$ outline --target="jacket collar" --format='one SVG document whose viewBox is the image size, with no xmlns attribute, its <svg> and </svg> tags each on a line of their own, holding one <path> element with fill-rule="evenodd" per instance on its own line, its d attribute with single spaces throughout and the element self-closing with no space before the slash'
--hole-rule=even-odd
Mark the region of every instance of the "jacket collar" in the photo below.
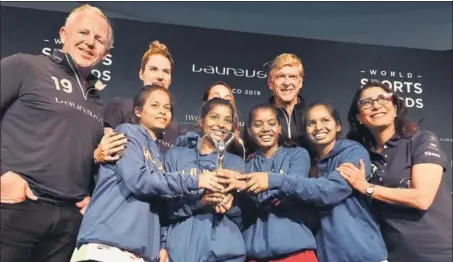
<svg viewBox="0 0 453 262">
<path fill-rule="evenodd" d="M 91 73 L 90 73 L 86 79 L 83 79 L 82 75 L 81 75 L 77 65 L 75 63 L 70 54 L 64 52 L 60 49 L 54 49 L 50 56 L 49 57 L 53 62 L 61 66 L 70 74 L 75 74 L 78 78 L 82 79 L 87 82 L 87 90 L 91 87 L 99 91 L 103 90 L 105 88 L 106 84 L 102 83 L 98 78 Z"/>
<path fill-rule="evenodd" d="M 297 97 L 297 105 L 296 103 L 295 108 L 304 107 L 305 107 L 305 101 L 303 97 L 299 95 Z M 274 105 L 275 105 L 275 96 L 271 96 L 268 100 L 268 102 Z"/>
</svg>

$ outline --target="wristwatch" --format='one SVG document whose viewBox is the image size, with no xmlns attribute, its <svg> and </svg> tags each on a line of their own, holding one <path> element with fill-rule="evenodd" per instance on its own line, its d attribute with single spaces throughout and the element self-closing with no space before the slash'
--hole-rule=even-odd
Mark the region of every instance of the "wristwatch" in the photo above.
<svg viewBox="0 0 453 262">
<path fill-rule="evenodd" d="M 372 197 L 373 194 L 375 190 L 375 186 L 374 184 L 370 184 L 368 188 L 366 188 L 366 194 L 368 197 Z"/>
</svg>

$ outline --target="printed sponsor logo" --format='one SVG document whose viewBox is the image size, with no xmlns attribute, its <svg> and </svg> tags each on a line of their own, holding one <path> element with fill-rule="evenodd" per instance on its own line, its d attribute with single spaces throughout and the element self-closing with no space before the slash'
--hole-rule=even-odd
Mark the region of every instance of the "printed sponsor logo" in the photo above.
<svg viewBox="0 0 453 262">
<path fill-rule="evenodd" d="M 214 75 L 231 76 L 250 78 L 256 78 L 263 79 L 267 78 L 267 72 L 265 69 L 261 68 L 249 69 L 237 67 L 233 67 L 220 65 L 202 65 L 192 64 L 192 72 L 197 73 L 202 73 Z"/>
<path fill-rule="evenodd" d="M 441 155 L 439 154 L 428 151 L 427 150 L 424 154 L 427 156 L 432 156 L 436 157 L 441 158 Z"/>
<path fill-rule="evenodd" d="M 423 86 L 421 82 L 423 75 L 417 74 L 410 72 L 400 72 L 392 70 L 374 69 L 367 69 L 361 70 L 362 77 L 360 81 L 362 87 L 368 80 L 378 80 L 382 82 L 380 83 L 386 84 L 397 94 L 405 101 L 406 106 L 410 108 L 414 107 L 420 109 L 424 107 L 423 100 L 421 96 L 423 92 Z"/>
<path fill-rule="evenodd" d="M 55 102 L 60 104 L 64 104 L 77 110 L 91 117 L 102 124 L 103 124 L 103 119 L 100 114 L 97 114 L 92 111 L 89 109 L 82 106 L 71 101 L 59 100 L 59 98 L 55 97 Z"/>
<path fill-rule="evenodd" d="M 186 114 L 185 117 L 186 118 L 182 121 L 180 121 L 180 124 L 195 124 L 199 121 L 200 117 L 198 115 L 190 114 Z M 246 124 L 245 123 L 244 121 L 239 121 L 239 126 L 242 127 Z"/>
<path fill-rule="evenodd" d="M 402 179 L 399 184 L 400 184 L 400 188 L 411 188 L 411 179 L 410 177 L 406 177 Z"/>
</svg>

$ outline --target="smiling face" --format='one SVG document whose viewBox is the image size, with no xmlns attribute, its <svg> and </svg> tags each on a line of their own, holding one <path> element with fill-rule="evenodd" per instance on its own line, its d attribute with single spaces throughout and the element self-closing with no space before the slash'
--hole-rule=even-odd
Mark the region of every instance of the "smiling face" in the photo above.
<svg viewBox="0 0 453 262">
<path fill-rule="evenodd" d="M 216 98 L 221 98 L 230 102 L 232 101 L 232 98 L 233 96 L 231 92 L 226 86 L 219 84 L 214 86 L 210 89 L 209 94 L 207 100 L 211 100 L 213 98 L 218 97 Z"/>
<path fill-rule="evenodd" d="M 249 131 L 253 139 L 257 145 L 261 150 L 266 152 L 275 147 L 278 147 L 278 140 L 281 127 L 278 121 L 277 116 L 273 110 L 268 108 L 259 108 L 253 113 L 253 117 L 250 124 Z"/>
<path fill-rule="evenodd" d="M 149 56 L 149 58 L 144 68 L 140 70 L 139 77 L 143 81 L 143 85 L 155 85 L 163 87 L 168 89 L 171 83 L 172 77 L 172 68 L 170 60 L 166 57 L 162 55 L 158 54 L 154 54 Z"/>
<path fill-rule="evenodd" d="M 392 101 L 392 95 L 390 94 L 380 87 L 370 87 L 362 91 L 359 101 L 359 112 L 358 116 L 359 121 L 363 123 L 363 125 L 370 129 L 381 129 L 386 128 L 394 124 L 396 113 L 396 107 Z"/>
<path fill-rule="evenodd" d="M 104 18 L 94 11 L 81 11 L 78 13 L 74 14 L 74 16 L 65 26 L 60 29 L 60 38 L 63 44 L 63 52 L 68 53 L 79 68 L 92 68 L 104 58 L 108 53 L 110 47 L 111 29 L 109 24 Z"/>
<path fill-rule="evenodd" d="M 337 123 L 325 105 L 318 105 L 311 108 L 307 111 L 307 116 L 306 131 L 310 140 L 319 148 L 330 147 L 335 144 L 337 135 L 341 130 L 341 126 L 337 124 Z"/>
<path fill-rule="evenodd" d="M 203 134 L 210 134 L 215 140 L 219 141 L 227 139 L 230 135 L 224 131 L 231 132 L 233 127 L 233 113 L 230 107 L 226 105 L 214 105 L 211 109 L 206 115 L 204 119 L 202 119 L 202 126 Z"/>
<path fill-rule="evenodd" d="M 162 90 L 153 90 L 149 95 L 141 109 L 136 108 L 135 113 L 140 120 L 140 124 L 141 124 L 154 133 L 159 133 L 166 129 L 170 123 L 172 118 L 171 105 L 170 97 L 167 93 Z"/>
<path fill-rule="evenodd" d="M 268 83 L 269 87 L 272 91 L 275 97 L 275 99 L 284 104 L 293 103 L 297 102 L 297 97 L 302 87 L 303 78 L 301 76 L 301 71 L 299 67 L 286 65 L 281 68 L 271 71 L 271 76 Z"/>
</svg>

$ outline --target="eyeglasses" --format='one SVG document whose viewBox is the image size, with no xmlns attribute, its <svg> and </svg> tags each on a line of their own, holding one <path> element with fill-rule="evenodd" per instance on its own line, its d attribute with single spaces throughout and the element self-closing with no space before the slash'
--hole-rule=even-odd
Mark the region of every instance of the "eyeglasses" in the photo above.
<svg viewBox="0 0 453 262">
<path fill-rule="evenodd" d="M 388 102 L 393 100 L 393 95 L 392 93 L 388 93 L 384 95 L 380 95 L 376 98 L 374 99 L 368 98 L 370 99 L 364 99 L 359 101 L 358 103 L 358 107 L 362 109 L 368 109 L 372 107 L 375 101 L 379 102 L 378 103 L 378 104 L 383 105 L 387 104 Z"/>
</svg>

